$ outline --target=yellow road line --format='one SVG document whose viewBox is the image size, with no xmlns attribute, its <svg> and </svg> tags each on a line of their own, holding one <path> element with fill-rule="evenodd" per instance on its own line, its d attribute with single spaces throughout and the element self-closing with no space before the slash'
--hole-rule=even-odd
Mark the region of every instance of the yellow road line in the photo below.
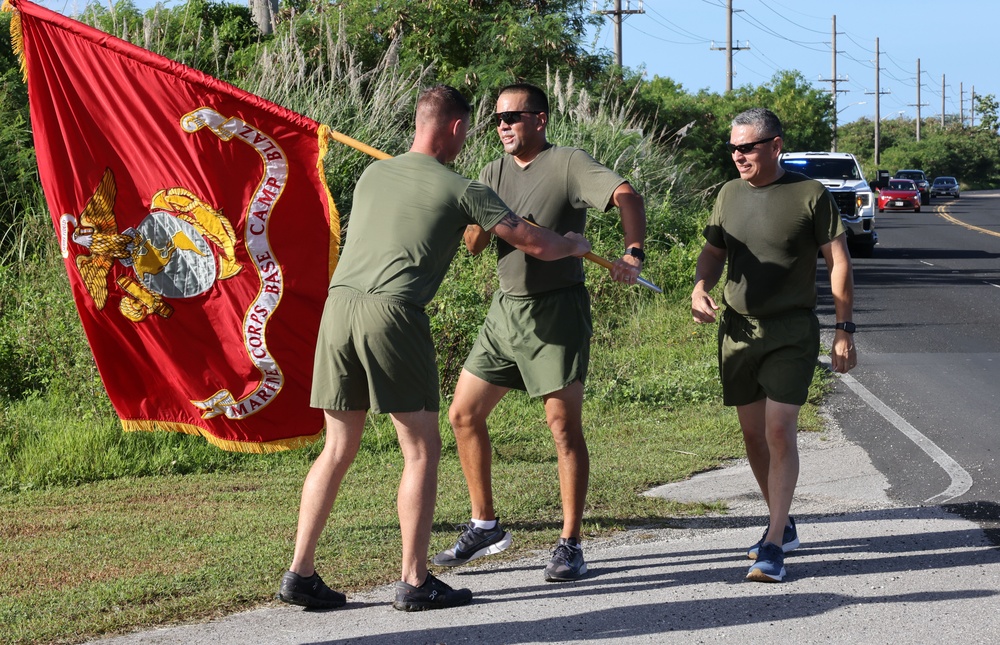
<svg viewBox="0 0 1000 645">
<path fill-rule="evenodd" d="M 934 208 L 935 213 L 944 219 L 950 222 L 974 231 L 998 237 L 1000 237 L 1000 232 L 990 230 L 975 226 L 961 221 L 955 218 L 947 212 L 948 205 L 942 204 Z"/>
</svg>

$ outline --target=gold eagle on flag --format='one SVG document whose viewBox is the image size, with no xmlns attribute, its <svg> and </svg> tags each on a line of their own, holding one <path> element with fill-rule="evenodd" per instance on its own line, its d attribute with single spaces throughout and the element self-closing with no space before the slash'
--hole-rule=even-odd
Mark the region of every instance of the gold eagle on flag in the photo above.
<svg viewBox="0 0 1000 645">
<path fill-rule="evenodd" d="M 129 320 L 140 322 L 152 312 L 169 319 L 174 309 L 164 302 L 164 292 L 173 297 L 191 297 L 203 293 L 218 279 L 226 279 L 238 274 L 242 267 L 235 259 L 235 233 L 231 224 L 221 213 L 187 190 L 177 187 L 158 191 L 151 200 L 150 213 L 137 227 L 119 231 L 114 210 L 117 192 L 113 171 L 106 169 L 100 183 L 77 220 L 73 215 L 63 215 L 63 256 L 67 257 L 66 227 L 73 223 L 72 241 L 90 251 L 76 256 L 76 264 L 84 283 L 98 310 L 104 310 L 109 293 L 107 277 L 116 260 L 133 269 L 138 280 L 123 274 L 115 281 L 125 294 L 119 305 L 120 312 Z M 189 252 L 182 282 L 167 276 L 166 282 L 156 277 L 164 273 L 179 252 Z M 221 251 L 217 269 L 208 242 Z"/>
</svg>

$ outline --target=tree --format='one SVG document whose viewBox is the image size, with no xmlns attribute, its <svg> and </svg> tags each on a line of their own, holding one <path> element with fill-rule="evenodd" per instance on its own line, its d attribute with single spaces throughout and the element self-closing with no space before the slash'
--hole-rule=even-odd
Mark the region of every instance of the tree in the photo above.
<svg viewBox="0 0 1000 645">
<path fill-rule="evenodd" d="M 273 28 L 278 11 L 279 5 L 278 0 L 247 0 L 254 22 L 260 30 L 263 35 L 269 35 L 273 33 Z"/>
<path fill-rule="evenodd" d="M 120 0 L 110 7 L 95 0 L 86 7 L 78 19 L 101 30 L 224 80 L 231 80 L 240 74 L 248 63 L 241 53 L 255 44 L 260 36 L 251 16 L 250 8 L 219 0 L 191 0 L 170 8 L 159 3 L 144 11 L 140 11 L 131 0 Z"/>
<path fill-rule="evenodd" d="M 979 128 L 984 131 L 996 134 L 1000 123 L 1000 116 L 998 116 L 998 110 L 1000 107 L 994 94 L 975 95 L 975 112 L 980 118 L 980 123 Z"/>
<path fill-rule="evenodd" d="M 882 121 L 880 150 L 881 158 L 878 168 L 873 164 L 874 142 L 874 123 L 866 118 L 839 127 L 840 149 L 856 154 L 861 162 L 867 177 L 874 178 L 875 170 L 884 169 L 892 173 L 900 169 L 913 168 L 924 170 L 928 177 L 955 176 L 966 189 L 991 188 L 1000 185 L 1000 137 L 988 127 L 962 128 L 957 119 L 951 119 L 943 129 L 938 121 L 928 120 L 923 124 L 921 142 L 915 140 L 915 124 L 912 119 L 887 119 Z"/>
<path fill-rule="evenodd" d="M 832 126 L 833 104 L 828 92 L 814 88 L 800 71 L 778 71 L 769 82 L 755 88 L 747 86 L 734 90 L 734 107 L 739 111 L 756 106 L 767 107 L 780 118 L 784 127 L 784 150 L 789 151 L 822 151 L 830 149 L 832 141 Z"/>
<path fill-rule="evenodd" d="M 570 72 L 580 81 L 587 82 L 597 76 L 606 64 L 605 59 L 588 54 L 581 45 L 587 26 L 600 23 L 600 17 L 590 14 L 590 3 L 585 0 L 401 0 L 343 0 L 334 3 L 343 18 L 348 36 L 360 59 L 368 66 L 376 65 L 394 40 L 399 39 L 401 66 L 406 70 L 433 64 L 439 81 L 460 87 L 492 89 L 515 80 L 526 80 L 543 85 L 548 69 Z"/>
<path fill-rule="evenodd" d="M 669 78 L 656 77 L 640 89 L 643 109 L 647 114 L 655 114 L 655 118 L 668 132 L 683 133 L 677 144 L 685 151 L 684 159 L 692 163 L 714 184 L 738 176 L 730 157 L 721 144 L 729 138 L 732 119 L 741 112 L 752 107 L 765 107 L 775 112 L 785 127 L 785 151 L 829 150 L 832 139 L 832 101 L 824 91 L 814 89 L 800 73 L 795 71 L 779 71 L 769 82 L 759 86 L 744 86 L 726 94 L 711 94 L 706 89 L 692 95 Z"/>
</svg>

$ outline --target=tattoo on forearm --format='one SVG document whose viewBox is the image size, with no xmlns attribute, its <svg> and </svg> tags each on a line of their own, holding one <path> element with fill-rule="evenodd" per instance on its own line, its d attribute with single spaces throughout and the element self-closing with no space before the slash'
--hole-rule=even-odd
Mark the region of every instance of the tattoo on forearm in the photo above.
<svg viewBox="0 0 1000 645">
<path fill-rule="evenodd" d="M 512 213 L 508 213 L 501 221 L 500 224 L 507 227 L 512 229 L 517 228 L 520 224 L 522 220 L 518 217 Z"/>
</svg>

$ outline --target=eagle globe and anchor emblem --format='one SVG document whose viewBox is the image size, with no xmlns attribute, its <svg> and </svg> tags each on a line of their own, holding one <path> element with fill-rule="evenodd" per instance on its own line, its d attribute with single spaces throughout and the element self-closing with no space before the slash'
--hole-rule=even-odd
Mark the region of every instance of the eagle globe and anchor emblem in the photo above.
<svg viewBox="0 0 1000 645">
<path fill-rule="evenodd" d="M 208 291 L 216 281 L 234 277 L 242 268 L 235 259 L 235 234 L 231 223 L 218 211 L 186 189 L 176 187 L 159 191 L 152 197 L 149 212 L 138 225 L 119 231 L 114 210 L 117 191 L 113 173 L 108 168 L 79 218 L 66 213 L 60 219 L 62 256 L 68 257 L 69 225 L 73 226 L 71 237 L 75 243 L 88 249 L 89 253 L 76 255 L 76 264 L 84 283 L 98 310 L 103 310 L 109 297 L 108 275 L 116 261 L 133 270 L 134 276 L 121 275 L 114 281 L 124 293 L 119 305 L 120 312 L 131 321 L 140 322 L 153 313 L 167 319 L 174 310 L 164 299 L 196 297 Z M 217 248 L 220 257 L 216 258 L 213 247 Z"/>
</svg>

